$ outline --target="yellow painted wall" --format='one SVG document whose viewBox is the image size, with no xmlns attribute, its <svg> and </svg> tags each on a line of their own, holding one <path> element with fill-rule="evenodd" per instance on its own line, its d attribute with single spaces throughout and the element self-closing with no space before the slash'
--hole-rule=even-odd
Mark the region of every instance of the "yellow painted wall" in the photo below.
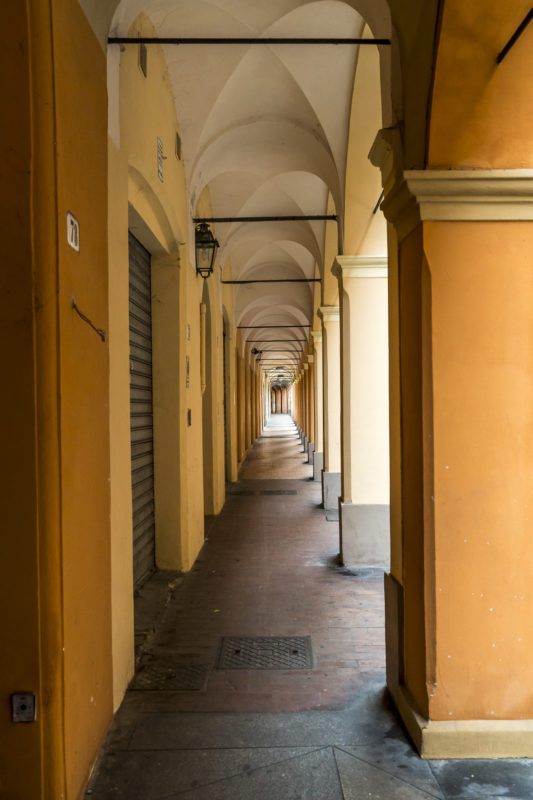
<svg viewBox="0 0 533 800">
<path fill-rule="evenodd" d="M 110 253 L 110 325 L 114 334 L 111 342 L 112 504 L 113 646 L 114 702 L 117 707 L 133 671 L 133 607 L 131 535 L 131 475 L 129 430 L 128 227 L 152 254 L 152 282 L 155 492 L 156 506 L 156 563 L 160 568 L 189 570 L 204 542 L 204 490 L 202 448 L 203 430 L 200 376 L 200 304 L 204 280 L 196 276 L 191 238 L 195 235 L 187 200 L 183 163 L 175 157 L 175 137 L 179 126 L 162 48 L 149 47 L 147 78 L 140 71 L 137 46 L 123 49 L 118 60 L 115 52 L 110 81 L 110 119 L 109 170 L 112 181 L 109 205 Z M 211 293 L 214 342 L 211 349 L 215 405 L 220 404 L 220 424 L 215 425 L 212 476 L 215 495 L 211 508 L 218 513 L 224 500 L 223 401 L 221 302 L 215 277 L 207 284 Z M 139 16 L 131 32 L 154 35 L 148 18 Z M 157 174 L 157 137 L 164 143 L 164 181 Z M 202 198 L 199 213 L 210 212 L 208 195 Z M 189 361 L 189 382 L 186 378 L 187 357 Z M 192 425 L 186 423 L 190 408 Z"/>
<path fill-rule="evenodd" d="M 73 300 L 98 328 L 107 329 L 107 147 L 106 59 L 77 2 L 60 0 L 52 7 L 38 3 L 9 7 L 4 35 L 10 66 L 4 65 L 3 101 L 11 109 L 0 135 L 2 162 L 12 189 L 3 210 L 8 233 L 2 288 L 2 322 L 11 326 L 2 341 L 10 345 L 4 361 L 10 375 L 10 391 L 4 393 L 4 416 L 15 436 L 7 438 L 3 462 L 10 465 L 2 485 L 11 493 L 5 505 L 9 536 L 2 537 L 2 591 L 8 591 L 4 628 L 9 655 L 0 668 L 4 713 L 0 722 L 0 793 L 5 797 L 78 797 L 112 716 L 108 376 L 108 344 L 72 309 Z M 38 721 L 25 725 L 11 723 L 8 710 L 11 691 L 36 691 Z M 66 215 L 69 210 L 79 218 L 81 235 L 79 254 L 67 246 Z"/>
<path fill-rule="evenodd" d="M 0 685 L 4 712 L 0 719 L 0 796 L 39 797 L 42 731 L 42 711 L 39 705 L 39 722 L 31 725 L 13 725 L 9 716 L 9 695 L 13 692 L 32 688 L 40 696 L 39 622 L 38 613 L 39 601 L 38 520 L 39 502 L 37 481 L 35 408 L 37 388 L 35 381 L 36 344 L 34 339 L 33 274 L 34 257 L 28 232 L 31 228 L 32 190 L 29 169 L 32 151 L 30 70 L 27 58 L 30 42 L 25 4 L 16 4 L 6 10 L 3 46 L 0 50 L 0 82 L 3 105 L 10 110 L 0 128 L 0 173 L 2 185 L 11 189 L 0 193 L 0 210 L 7 235 L 4 239 L 4 261 L 0 272 L 1 332 L 0 341 L 5 384 L 1 397 L 3 426 L 1 474 L 3 504 L 3 531 L 0 540 L 0 604 L 2 608 L 4 657 L 0 661 Z M 48 243 L 52 255 L 54 241 Z M 52 379 L 56 363 L 51 363 Z M 14 565 L 25 565 L 25 569 L 16 569 Z M 46 189 L 54 190 L 50 181 Z M 51 274 L 52 297 L 54 278 Z"/>
<path fill-rule="evenodd" d="M 382 114 L 380 90 L 380 66 L 378 49 L 374 47 L 361 47 L 358 53 L 351 109 L 345 184 L 344 254 L 386 255 L 386 220 L 381 212 L 372 213 L 381 194 L 381 173 L 369 160 L 368 155 L 375 139 L 377 131 L 382 127 Z M 369 39 L 372 35 L 366 25 L 361 36 Z"/>
<path fill-rule="evenodd" d="M 72 298 L 99 329 L 107 326 L 108 274 L 107 231 L 107 156 L 106 147 L 107 115 L 105 58 L 79 6 L 71 0 L 62 0 L 54 5 L 53 18 L 55 76 L 59 252 L 60 395 L 61 402 L 62 594 L 63 607 L 66 794 L 74 798 L 87 778 L 90 762 L 96 755 L 112 711 L 110 559 L 109 436 L 109 372 L 108 349 L 93 330 L 71 310 Z M 68 247 L 64 231 L 66 211 L 71 210 L 80 220 L 80 254 Z"/>
</svg>

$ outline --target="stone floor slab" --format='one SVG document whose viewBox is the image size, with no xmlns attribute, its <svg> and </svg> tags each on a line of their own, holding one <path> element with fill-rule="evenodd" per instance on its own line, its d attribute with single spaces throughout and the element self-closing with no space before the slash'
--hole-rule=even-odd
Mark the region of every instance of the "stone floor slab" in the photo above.
<svg viewBox="0 0 533 800">
<path fill-rule="evenodd" d="M 111 797 L 117 800 L 154 800 L 209 785 L 232 777 L 245 776 L 260 768 L 286 762 L 295 758 L 315 752 L 313 748 L 250 748 L 245 749 L 140 751 L 125 753 L 109 753 L 100 762 L 97 776 L 93 779 L 92 800 L 104 800 Z"/>
<path fill-rule="evenodd" d="M 239 748 L 250 746 L 264 747 L 291 746 L 324 746 L 336 744 L 344 746 L 362 745 L 380 741 L 391 724 L 391 719 L 379 720 L 363 713 L 317 711 L 313 712 L 277 713 L 168 713 L 148 713 L 139 718 L 129 740 L 129 749 L 140 750 L 191 749 L 203 749 L 224 747 Z"/>
<path fill-rule="evenodd" d="M 446 795 L 447 800 L 474 800 L 479 797 L 490 798 L 504 797 L 508 800 L 531 800 L 533 796 L 533 759 L 453 759 L 448 760 L 433 760 L 428 762 L 434 774 Z"/>
<path fill-rule="evenodd" d="M 273 800 L 278 797 L 287 800 L 344 800 L 333 755 L 329 747 L 319 751 L 268 766 L 196 789 L 171 795 L 164 800 L 176 800 L 188 798 L 195 800 Z"/>
<path fill-rule="evenodd" d="M 422 760 L 416 753 L 407 738 L 400 735 L 391 737 L 386 736 L 375 744 L 351 748 L 347 747 L 340 748 L 357 759 L 390 775 L 395 778 L 412 786 L 432 796 L 443 800 L 443 795 L 427 761 Z"/>
<path fill-rule="evenodd" d="M 344 800 L 396 800 L 429 800 L 437 798 L 442 800 L 442 795 L 428 792 L 415 787 L 412 783 L 398 778 L 383 770 L 353 756 L 342 750 L 336 749 L 335 754 L 343 791 Z"/>
</svg>

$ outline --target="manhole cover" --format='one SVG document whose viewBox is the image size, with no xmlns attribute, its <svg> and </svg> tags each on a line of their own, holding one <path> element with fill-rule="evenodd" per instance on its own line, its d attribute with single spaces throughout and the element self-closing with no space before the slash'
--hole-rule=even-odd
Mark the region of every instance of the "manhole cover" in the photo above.
<svg viewBox="0 0 533 800">
<path fill-rule="evenodd" d="M 157 663 L 146 664 L 140 667 L 130 685 L 130 689 L 140 691 L 199 691 L 204 688 L 209 670 L 209 665 L 178 665 L 168 662 L 155 662 Z"/>
<path fill-rule="evenodd" d="M 223 637 L 217 665 L 217 669 L 255 669 L 288 670 L 313 669 L 313 659 L 311 637 Z"/>
<path fill-rule="evenodd" d="M 270 496 L 273 495 L 297 495 L 297 490 L 261 490 L 259 493 L 262 495 Z"/>
</svg>

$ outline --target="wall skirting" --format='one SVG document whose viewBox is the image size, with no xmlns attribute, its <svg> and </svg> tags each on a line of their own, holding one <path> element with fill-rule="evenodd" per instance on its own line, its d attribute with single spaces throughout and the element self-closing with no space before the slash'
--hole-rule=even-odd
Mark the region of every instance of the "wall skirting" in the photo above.
<svg viewBox="0 0 533 800">
<path fill-rule="evenodd" d="M 315 451 L 313 454 L 313 480 L 317 482 L 321 481 L 322 477 L 323 465 L 323 452 L 319 452 Z"/>
<path fill-rule="evenodd" d="M 325 510 L 337 510 L 339 498 L 341 494 L 341 473 L 322 470 L 322 482 L 323 506 Z"/>
<path fill-rule="evenodd" d="M 403 686 L 389 687 L 390 693 L 398 711 L 421 757 L 427 759 L 463 758 L 468 759 L 507 758 L 533 758 L 533 720 L 464 720 L 446 721 L 427 720 L 417 712 Z"/>
<path fill-rule="evenodd" d="M 342 563 L 346 566 L 371 566 L 388 567 L 390 560 L 390 508 L 388 504 L 362 504 L 346 503 L 339 500 L 339 512 L 341 559 Z"/>
</svg>

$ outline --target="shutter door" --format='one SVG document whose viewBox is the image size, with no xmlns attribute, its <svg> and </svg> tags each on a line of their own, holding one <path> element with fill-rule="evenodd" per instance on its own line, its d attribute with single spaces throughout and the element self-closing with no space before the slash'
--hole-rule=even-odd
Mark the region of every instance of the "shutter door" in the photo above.
<svg viewBox="0 0 533 800">
<path fill-rule="evenodd" d="M 134 586 L 139 587 L 155 569 L 155 533 L 153 443 L 152 367 L 151 298 L 151 270 L 150 253 L 129 233 L 129 324 L 130 346 L 130 418 L 132 474 Z"/>
</svg>

